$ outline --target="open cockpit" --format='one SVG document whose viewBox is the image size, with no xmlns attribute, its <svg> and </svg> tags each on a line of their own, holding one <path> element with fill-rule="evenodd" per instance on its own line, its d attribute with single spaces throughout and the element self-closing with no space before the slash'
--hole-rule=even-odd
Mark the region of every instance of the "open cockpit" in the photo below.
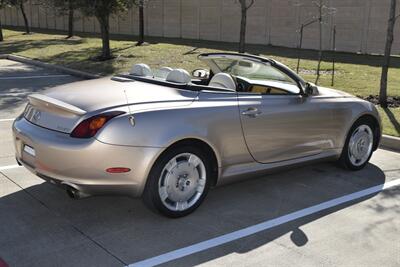
<svg viewBox="0 0 400 267">
<path fill-rule="evenodd" d="M 186 70 L 179 68 L 164 67 L 152 70 L 148 65 L 142 63 L 134 65 L 130 71 L 126 74 L 117 75 L 114 79 L 136 80 L 181 89 L 193 90 L 197 91 L 204 90 L 244 93 L 267 95 L 290 95 L 303 93 L 307 85 L 305 81 L 287 67 L 276 61 L 260 57 L 240 54 L 222 53 L 199 54 L 199 59 L 208 65 L 209 69 L 195 69 L 191 74 Z"/>
</svg>

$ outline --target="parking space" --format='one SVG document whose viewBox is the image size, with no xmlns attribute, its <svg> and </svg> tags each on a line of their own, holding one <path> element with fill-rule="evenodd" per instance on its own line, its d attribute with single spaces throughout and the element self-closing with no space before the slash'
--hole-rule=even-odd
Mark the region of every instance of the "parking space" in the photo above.
<svg viewBox="0 0 400 267">
<path fill-rule="evenodd" d="M 54 86 L 72 82 L 78 80 L 78 78 L 51 70 L 39 68 L 34 66 L 21 63 L 9 60 L 0 59 L 0 122 L 17 116 L 22 110 L 28 94 L 41 91 Z"/>
<path fill-rule="evenodd" d="M 11 266 L 119 266 L 129 265 L 146 266 L 157 264 L 168 266 L 289 266 L 302 264 L 306 266 L 400 266 L 400 154 L 384 150 L 378 150 L 367 167 L 363 171 L 353 172 L 345 171 L 331 163 L 320 163 L 289 170 L 211 190 L 204 204 L 192 215 L 179 219 L 168 219 L 151 212 L 139 200 L 125 197 L 101 196 L 77 200 L 71 200 L 63 190 L 44 182 L 23 168 L 16 167 L 13 155 L 11 128 L 12 121 L 0 121 L 0 257 Z M 12 118 L 22 110 L 27 94 L 55 85 L 72 82 L 78 79 L 70 76 L 52 76 L 61 74 L 13 62 L 0 60 L 0 77 L 47 76 L 42 78 L 0 80 L 0 92 L 7 94 L 5 99 L 1 95 L 0 118 Z M 22 93 L 19 99 L 12 100 L 14 92 Z"/>
</svg>

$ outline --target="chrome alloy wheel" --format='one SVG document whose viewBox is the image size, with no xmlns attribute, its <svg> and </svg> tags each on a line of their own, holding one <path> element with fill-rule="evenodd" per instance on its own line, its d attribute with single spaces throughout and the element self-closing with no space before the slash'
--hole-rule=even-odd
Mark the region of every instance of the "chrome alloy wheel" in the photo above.
<svg viewBox="0 0 400 267">
<path fill-rule="evenodd" d="M 350 139 L 348 148 L 349 158 L 352 164 L 356 166 L 360 166 L 366 162 L 369 158 L 371 154 L 373 145 L 373 133 L 371 128 L 367 125 L 361 125 L 356 128 L 352 134 Z"/>
<path fill-rule="evenodd" d="M 166 164 L 162 170 L 158 185 L 158 193 L 163 204 L 169 209 L 173 211 L 183 211 L 193 206 L 200 198 L 205 188 L 206 182 L 206 169 L 202 160 L 194 154 L 190 153 L 183 153 L 177 155 Z"/>
</svg>

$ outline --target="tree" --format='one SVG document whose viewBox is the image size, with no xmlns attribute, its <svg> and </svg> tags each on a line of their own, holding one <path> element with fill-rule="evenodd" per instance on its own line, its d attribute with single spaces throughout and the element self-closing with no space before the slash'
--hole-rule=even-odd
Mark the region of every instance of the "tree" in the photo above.
<svg viewBox="0 0 400 267">
<path fill-rule="evenodd" d="M 28 0 L 9 0 L 9 4 L 12 6 L 16 6 L 14 7 L 19 8 L 22 14 L 24 20 L 25 30 L 26 34 L 30 34 L 30 28 L 27 16 L 25 12 L 24 5 L 24 3 Z"/>
<path fill-rule="evenodd" d="M 0 42 L 4 40 L 2 29 L 1 17 L 0 19 Z"/>
<path fill-rule="evenodd" d="M 324 4 L 324 0 L 313 0 L 312 5 L 316 7 L 318 11 L 317 15 L 313 16 L 309 21 L 302 23 L 299 32 L 299 42 L 297 46 L 298 50 L 297 73 L 299 73 L 301 52 L 303 40 L 303 33 L 305 29 L 315 23 L 319 23 L 319 39 L 318 58 L 318 62 L 316 74 L 316 80 L 315 82 L 317 85 L 320 77 L 320 71 L 323 52 L 323 48 L 322 44 L 323 38 L 323 29 L 322 25 L 324 24 L 324 17 L 335 14 L 337 9 L 329 7 Z M 297 0 L 299 1 L 295 1 L 295 5 L 299 7 L 303 5 L 302 0 Z"/>
<path fill-rule="evenodd" d="M 299 42 L 297 47 L 298 51 L 298 58 L 297 63 L 296 72 L 299 73 L 300 63 L 301 56 L 301 52 L 303 41 L 303 37 L 304 29 L 309 26 L 318 21 L 318 19 L 313 19 L 305 23 L 301 24 L 299 31 Z"/>
<path fill-rule="evenodd" d="M 318 58 L 318 62 L 316 76 L 315 84 L 318 84 L 320 76 L 321 63 L 323 54 L 323 44 L 322 46 L 323 38 L 323 18 L 328 15 L 334 14 L 337 10 L 335 8 L 331 8 L 327 6 L 324 4 L 324 0 L 317 0 L 319 1 L 314 1 L 313 4 L 317 7 L 318 11 L 318 15 L 316 19 L 318 20 L 319 26 L 319 41 Z"/>
<path fill-rule="evenodd" d="M 318 8 L 318 13 L 319 31 L 319 41 L 318 60 L 317 71 L 316 75 L 317 75 L 316 79 L 315 84 L 318 84 L 319 79 L 320 75 L 320 70 L 322 58 L 322 39 L 323 35 L 322 30 L 322 23 L 323 7 L 323 0 L 319 0 L 319 2 L 314 2 L 315 4 Z"/>
<path fill-rule="evenodd" d="M 74 33 L 74 1 L 72 0 L 68 0 L 68 33 L 67 38 L 69 38 L 73 37 Z"/>
<path fill-rule="evenodd" d="M 144 42 L 144 7 L 147 3 L 150 0 L 133 0 L 133 4 L 138 7 L 139 13 L 139 39 L 137 45 L 139 46 L 143 44 Z"/>
<path fill-rule="evenodd" d="M 390 58 L 392 46 L 394 38 L 394 30 L 395 24 L 397 19 L 400 15 L 396 15 L 396 8 L 397 0 L 391 0 L 389 16 L 387 32 L 384 56 L 382 67 L 381 79 L 380 84 L 380 88 L 379 101 L 382 108 L 387 108 L 388 104 L 387 103 L 387 85 L 388 71 L 390 64 Z"/>
<path fill-rule="evenodd" d="M 102 52 L 98 59 L 102 60 L 107 60 L 112 58 L 110 49 L 109 26 L 109 19 L 112 14 L 115 14 L 120 11 L 125 11 L 130 5 L 130 0 L 79 0 L 78 8 L 87 16 L 95 16 L 98 21 L 100 25 L 101 36 L 102 40 Z"/>
<path fill-rule="evenodd" d="M 0 42 L 4 40 L 2 29 L 2 25 L 1 18 L 0 16 Z M 0 0 L 0 10 L 6 7 L 6 3 L 5 0 Z"/>
<path fill-rule="evenodd" d="M 78 8 L 79 4 L 79 0 L 43 0 L 39 3 L 47 8 L 51 9 L 55 8 L 57 12 L 57 15 L 68 16 L 68 32 L 67 39 L 73 37 L 74 33 L 74 10 Z"/>
<path fill-rule="evenodd" d="M 238 0 L 240 4 L 241 8 L 241 19 L 240 34 L 239 49 L 239 53 L 244 53 L 245 51 L 245 42 L 246 34 L 247 16 L 247 12 L 252 6 L 255 2 L 255 0 Z"/>
<path fill-rule="evenodd" d="M 68 17 L 68 33 L 67 38 L 69 38 L 73 37 L 74 33 L 74 10 L 78 8 L 79 6 L 79 0 L 44 0 L 44 2 L 42 2 L 42 6 L 43 5 L 50 8 L 54 8 L 56 9 L 58 14 L 63 16 L 67 15 Z"/>
</svg>

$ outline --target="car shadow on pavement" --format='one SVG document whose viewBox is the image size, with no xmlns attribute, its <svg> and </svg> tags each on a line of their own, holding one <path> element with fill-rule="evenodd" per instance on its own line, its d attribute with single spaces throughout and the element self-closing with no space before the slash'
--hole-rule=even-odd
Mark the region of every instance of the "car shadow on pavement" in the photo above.
<svg viewBox="0 0 400 267">
<path fill-rule="evenodd" d="M 63 190 L 46 183 L 30 186 L 28 181 L 36 178 L 27 178 L 22 174 L 30 175 L 24 170 L 7 174 L 8 179 L 25 188 L 0 198 L 0 218 L 7 218 L 7 224 L 0 225 L 0 247 L 1 257 L 12 265 L 23 265 L 29 262 L 31 266 L 45 266 L 49 263 L 56 263 L 60 266 L 70 266 L 74 261 L 86 266 L 105 266 L 129 264 L 216 237 L 339 197 L 385 183 L 385 173 L 378 167 L 370 163 L 364 170 L 356 172 L 345 171 L 328 162 L 290 170 L 213 189 L 199 209 L 189 216 L 178 219 L 169 219 L 153 213 L 146 208 L 138 198 L 100 196 L 77 200 L 69 199 Z M 233 253 L 245 253 L 271 242 L 288 233 L 295 247 L 306 247 L 310 238 L 307 232 L 300 230 L 302 226 L 375 196 L 370 195 L 276 227 L 246 238 L 231 242 L 216 249 L 211 249 L 191 255 L 167 264 L 171 266 L 191 266 L 206 262 Z M 101 256 L 95 257 L 100 251 L 117 261 L 113 262 L 102 260 Z M 85 242 L 91 243 L 96 253 L 82 247 Z"/>
</svg>

